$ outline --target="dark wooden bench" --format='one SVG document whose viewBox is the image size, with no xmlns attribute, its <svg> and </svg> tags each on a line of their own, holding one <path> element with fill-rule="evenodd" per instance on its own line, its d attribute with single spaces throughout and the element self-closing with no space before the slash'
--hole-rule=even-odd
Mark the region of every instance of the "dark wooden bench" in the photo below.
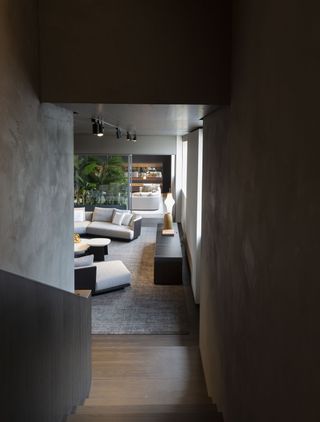
<svg viewBox="0 0 320 422">
<path fill-rule="evenodd" d="M 162 236 L 162 224 L 158 224 L 157 229 L 156 245 L 154 261 L 154 284 L 167 284 L 171 285 L 176 284 L 182 284 L 182 263 L 183 257 L 181 248 L 180 237 L 177 223 L 173 223 L 174 232 L 174 236 Z"/>
</svg>

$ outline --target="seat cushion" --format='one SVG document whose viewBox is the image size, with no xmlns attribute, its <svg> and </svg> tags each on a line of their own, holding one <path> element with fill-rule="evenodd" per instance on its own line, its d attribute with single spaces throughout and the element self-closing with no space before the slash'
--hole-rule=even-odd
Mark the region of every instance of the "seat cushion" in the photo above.
<svg viewBox="0 0 320 422">
<path fill-rule="evenodd" d="M 131 274 L 122 261 L 118 260 L 112 261 L 99 262 L 95 263 L 97 268 L 96 283 L 96 292 L 116 287 L 130 285 L 131 283 Z"/>
<path fill-rule="evenodd" d="M 110 223 L 104 222 L 91 222 L 87 228 L 86 232 L 89 234 L 101 236 L 118 238 L 128 240 L 132 240 L 134 235 L 134 231 L 127 226 L 121 226 Z"/>
<path fill-rule="evenodd" d="M 90 223 L 90 221 L 86 221 L 88 220 L 81 222 L 75 222 L 74 225 L 74 233 L 79 234 L 85 234 L 88 226 Z"/>
</svg>

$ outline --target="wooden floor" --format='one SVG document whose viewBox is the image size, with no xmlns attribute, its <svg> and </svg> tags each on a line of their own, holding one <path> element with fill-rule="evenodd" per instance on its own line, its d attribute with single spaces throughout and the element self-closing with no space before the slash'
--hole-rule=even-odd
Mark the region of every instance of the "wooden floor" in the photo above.
<svg viewBox="0 0 320 422">
<path fill-rule="evenodd" d="M 186 266 L 184 272 L 186 299 L 191 325 L 190 335 L 98 335 L 92 336 L 92 386 L 89 398 L 85 402 L 83 406 L 78 407 L 76 414 L 69 417 L 68 422 L 112 421 L 117 422 L 162 422 L 166 421 L 171 422 L 177 421 L 192 422 L 223 421 L 208 397 L 203 374 L 198 343 L 198 310 L 193 302 L 191 290 L 188 280 L 188 274 Z"/>
</svg>

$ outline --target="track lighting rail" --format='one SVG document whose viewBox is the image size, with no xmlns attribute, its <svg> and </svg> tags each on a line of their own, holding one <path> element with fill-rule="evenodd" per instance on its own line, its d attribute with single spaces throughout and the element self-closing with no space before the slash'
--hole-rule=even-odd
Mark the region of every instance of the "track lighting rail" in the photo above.
<svg viewBox="0 0 320 422">
<path fill-rule="evenodd" d="M 116 137 L 117 139 L 121 139 L 125 130 L 124 130 L 120 127 L 111 123 L 105 121 L 100 117 L 93 117 L 91 118 L 92 126 L 92 133 L 97 136 L 102 137 L 104 134 L 104 128 L 106 125 L 108 126 L 116 129 Z M 133 133 L 128 132 L 130 131 L 126 131 L 127 135 L 125 140 L 135 142 L 137 141 L 137 137 L 135 132 Z"/>
</svg>

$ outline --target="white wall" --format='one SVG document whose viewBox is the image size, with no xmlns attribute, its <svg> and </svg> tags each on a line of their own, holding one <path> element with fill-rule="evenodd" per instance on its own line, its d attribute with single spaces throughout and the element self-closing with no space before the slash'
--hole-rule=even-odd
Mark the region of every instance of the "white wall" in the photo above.
<svg viewBox="0 0 320 422">
<path fill-rule="evenodd" d="M 173 185 L 174 187 L 174 194 L 176 203 L 175 206 L 175 216 L 176 222 L 181 222 L 182 200 L 182 179 L 183 175 L 182 148 L 182 137 L 177 135 L 176 141 L 176 145 L 175 168 L 175 176 Z"/>
<path fill-rule="evenodd" d="M 182 164 L 181 175 L 182 178 L 181 183 L 181 203 L 180 201 L 181 209 L 181 222 L 184 233 L 186 229 L 185 224 L 186 226 L 186 209 L 187 203 L 186 205 L 187 199 L 187 169 L 188 147 L 188 142 L 185 138 L 184 142 L 181 142 L 182 147 L 181 150 L 181 166 Z"/>
<path fill-rule="evenodd" d="M 102 137 L 98 137 L 93 135 L 80 134 L 76 134 L 74 143 L 75 153 L 82 153 L 97 154 L 101 153 L 118 154 L 157 155 L 176 155 L 176 136 L 137 136 L 137 142 L 127 142 L 125 136 L 119 140 L 113 135 L 106 135 Z"/>
<path fill-rule="evenodd" d="M 188 142 L 187 165 L 187 185 L 184 211 L 186 216 L 182 215 L 183 229 L 185 233 L 186 244 L 191 274 L 191 283 L 195 302 L 199 304 L 200 298 L 200 285 L 199 268 L 201 249 L 201 215 L 202 193 L 202 130 L 199 129 L 183 137 L 183 142 Z"/>
</svg>

